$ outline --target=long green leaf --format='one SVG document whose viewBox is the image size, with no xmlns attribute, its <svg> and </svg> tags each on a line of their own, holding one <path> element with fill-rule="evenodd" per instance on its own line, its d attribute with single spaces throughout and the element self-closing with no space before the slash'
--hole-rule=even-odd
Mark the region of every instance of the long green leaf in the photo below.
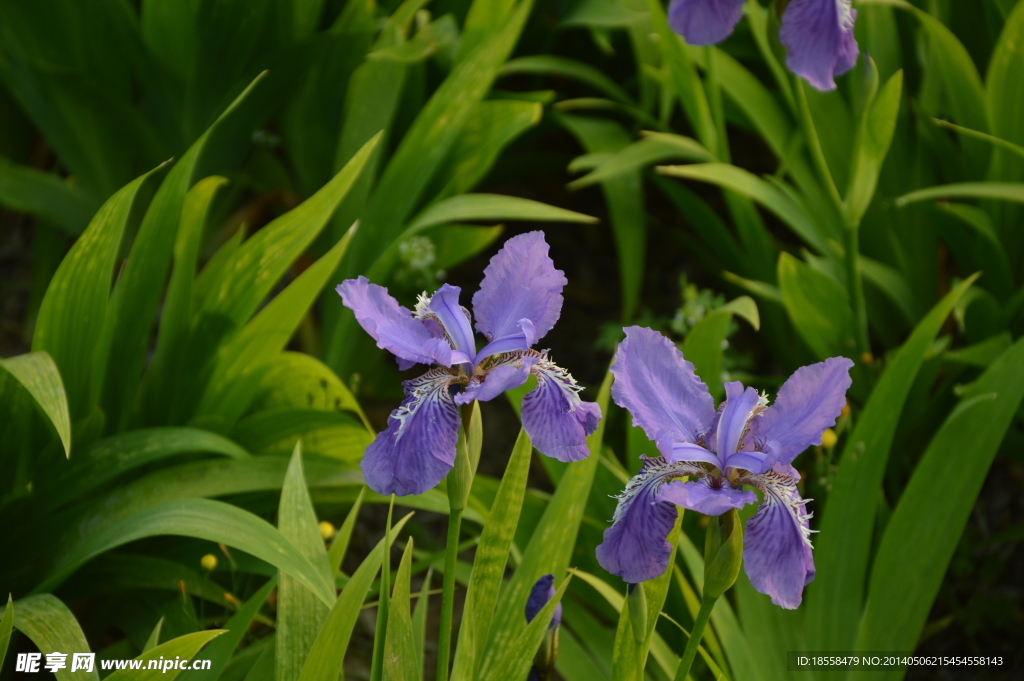
<svg viewBox="0 0 1024 681">
<path fill-rule="evenodd" d="M 421 677 L 421 670 L 418 666 L 410 610 L 410 571 L 412 559 L 413 538 L 409 536 L 396 576 L 391 598 L 384 651 L 383 678 L 396 681 L 418 681 Z"/>
<path fill-rule="evenodd" d="M 467 593 L 451 677 L 452 681 L 469 681 L 476 678 L 477 664 L 481 657 L 480 646 L 486 641 L 513 540 L 522 508 L 533 445 L 525 431 L 521 429 L 490 511 L 491 520 L 485 525 L 477 548 Z"/>
<path fill-rule="evenodd" d="M 155 681 L 159 679 L 174 679 L 181 673 L 180 669 L 171 667 L 178 662 L 178 658 L 190 660 L 209 642 L 224 633 L 224 630 L 207 630 L 184 635 L 166 642 L 135 658 L 144 662 L 140 670 L 120 669 L 105 678 L 111 681 Z"/>
<path fill-rule="evenodd" d="M 899 71 L 889 79 L 861 120 L 854 146 L 854 155 L 849 186 L 845 196 L 847 219 L 852 225 L 858 225 L 874 196 L 879 174 L 893 138 L 901 101 L 903 74 Z"/>
<path fill-rule="evenodd" d="M 573 79 L 588 85 L 617 101 L 631 105 L 635 105 L 634 99 L 602 71 L 585 63 L 564 57 L 552 55 L 529 55 L 510 60 L 500 68 L 499 76 L 505 76 L 523 74 L 549 75 Z"/>
<path fill-rule="evenodd" d="M 48 352 L 62 372 L 71 412 L 76 419 L 87 415 L 95 404 L 102 378 L 104 325 L 107 320 L 111 278 L 120 245 L 141 188 L 153 173 L 147 173 L 120 190 L 102 206 L 61 264 L 50 283 L 40 309 L 33 339 L 33 350 Z"/>
<path fill-rule="evenodd" d="M 1024 203 L 1024 183 L 994 182 L 965 182 L 937 186 L 913 191 L 897 198 L 895 202 L 898 207 L 902 207 L 912 203 L 929 200 L 937 200 L 955 198 L 968 198 L 1002 200 L 1018 203 Z"/>
<path fill-rule="evenodd" d="M 811 246 L 820 253 L 828 253 L 827 244 L 819 228 L 803 208 L 792 198 L 777 187 L 736 166 L 719 163 L 709 163 L 678 166 L 658 166 L 657 171 L 666 175 L 711 183 L 736 192 L 757 202 L 773 213 Z"/>
<path fill-rule="evenodd" d="M 97 209 L 97 200 L 85 191 L 68 183 L 57 175 L 14 163 L 0 154 L 0 204 L 10 210 L 35 216 L 54 223 L 72 235 L 80 235 Z"/>
<path fill-rule="evenodd" d="M 955 549 L 998 449 L 1024 397 L 1024 340 L 1020 340 L 1000 356 L 965 393 L 961 402 L 952 412 L 935 435 L 910 480 L 887 526 L 875 559 L 857 643 L 859 650 L 878 650 L 884 647 L 911 651 L 916 645 Z M 906 668 L 886 669 L 885 679 L 901 679 Z"/>
<path fill-rule="evenodd" d="M 389 536 L 382 539 L 363 561 L 342 590 L 318 635 L 300 675 L 299 681 L 336 681 L 342 671 L 342 666 L 352 633 L 366 597 L 383 560 L 385 550 L 391 550 L 386 539 L 394 540 L 412 514 L 410 513 L 390 528 Z"/>
<path fill-rule="evenodd" d="M 502 669 L 499 656 L 510 647 L 526 626 L 523 610 L 529 592 L 538 577 L 544 574 L 564 575 L 568 566 L 598 465 L 606 421 L 603 417 L 597 430 L 587 438 L 589 457 L 568 467 L 534 531 L 512 578 L 503 589 L 480 665 L 479 677 L 484 678 Z M 607 414 L 611 383 L 611 373 L 607 372 L 596 400 L 603 414 Z"/>
<path fill-rule="evenodd" d="M 105 551 L 142 538 L 165 535 L 188 536 L 229 545 L 258 557 L 294 577 L 311 590 L 326 604 L 334 603 L 334 587 L 309 560 L 275 528 L 261 518 L 226 503 L 204 499 L 183 499 L 157 504 L 105 526 L 63 550 L 58 561 L 36 592 L 47 591 L 88 560 Z"/>
<path fill-rule="evenodd" d="M 225 633 L 208 644 L 204 651 L 204 659 L 211 661 L 209 669 L 191 669 L 184 672 L 181 677 L 182 681 L 216 681 L 229 661 L 233 652 L 243 639 L 255 617 L 271 592 L 277 585 L 277 577 L 272 577 L 238 609 L 224 625 Z"/>
<path fill-rule="evenodd" d="M 51 507 L 74 501 L 88 492 L 126 473 L 150 463 L 180 454 L 199 452 L 209 453 L 239 459 L 247 458 L 249 453 L 230 440 L 209 431 L 182 427 L 178 428 L 158 428 L 133 430 L 101 440 L 91 445 L 85 453 L 51 479 L 40 481 L 40 490 L 53 490 Z"/>
<path fill-rule="evenodd" d="M 480 677 L 485 681 L 510 680 L 524 678 L 529 674 L 536 653 L 546 633 L 557 605 L 561 600 L 572 579 L 570 574 L 563 582 L 545 606 L 509 645 L 498 652 L 499 656 L 489 675 Z"/>
<path fill-rule="evenodd" d="M 66 393 L 57 365 L 46 351 L 38 351 L 6 359 L 0 359 L 0 368 L 8 372 L 26 389 L 54 427 L 63 445 L 66 456 L 70 457 L 72 442 L 71 424 Z"/>
<path fill-rule="evenodd" d="M 855 350 L 853 313 L 846 291 L 841 284 L 831 277 L 814 269 L 785 252 L 780 255 L 778 263 L 778 278 L 784 305 L 793 324 L 804 340 L 820 360 L 839 355 L 849 355 Z"/>
<path fill-rule="evenodd" d="M 334 600 L 325 604 L 319 601 L 315 592 L 309 590 L 297 579 L 282 571 L 279 577 L 275 663 L 275 681 L 293 681 L 298 678 L 304 663 Z M 322 538 L 319 531 L 317 518 L 308 492 L 302 462 L 302 448 L 300 442 L 295 445 L 283 485 L 278 515 L 278 526 L 283 537 L 289 541 L 313 564 L 323 581 L 333 583 L 333 575 Z"/>
<path fill-rule="evenodd" d="M 918 325 L 888 366 L 876 385 L 845 447 L 823 517 L 815 552 L 817 578 L 807 589 L 806 633 L 809 650 L 847 650 L 854 644 L 863 604 L 863 596 L 879 489 L 900 415 L 928 349 L 951 311 L 976 278 L 971 276 L 943 298 Z"/>
<path fill-rule="evenodd" d="M 233 424 L 248 407 L 258 388 L 260 378 L 265 367 L 286 345 L 307 312 L 337 267 L 351 240 L 352 230 L 344 238 L 314 264 L 306 270 L 248 323 L 239 333 L 221 348 L 210 382 L 200 401 L 198 412 L 200 419 L 220 429 Z"/>
<path fill-rule="evenodd" d="M 111 340 L 108 358 L 104 357 L 106 371 L 103 403 L 108 422 L 116 430 L 121 430 L 128 420 L 145 362 L 149 338 L 160 301 L 172 255 L 186 194 L 193 182 L 193 175 L 211 133 L 236 110 L 260 80 L 261 75 L 248 86 L 206 132 L 201 135 L 172 169 L 156 194 L 141 224 L 124 268 L 115 285 L 113 315 L 105 325 Z"/>
<path fill-rule="evenodd" d="M 472 221 L 507 220 L 560 221 L 584 223 L 597 223 L 596 218 L 531 200 L 517 197 L 491 194 L 463 194 L 446 199 L 432 205 L 419 214 L 407 227 L 406 232 L 411 234 L 435 225 Z"/>
<path fill-rule="evenodd" d="M 51 594 L 41 594 L 18 600 L 14 606 L 14 626 L 30 638 L 41 651 L 48 652 L 86 653 L 91 650 L 78 622 L 65 604 Z M 72 681 L 85 678 L 89 681 L 99 681 L 98 670 L 94 668 L 92 672 L 78 671 L 71 673 L 70 656 L 67 667 L 56 672 L 57 681 Z"/>
</svg>

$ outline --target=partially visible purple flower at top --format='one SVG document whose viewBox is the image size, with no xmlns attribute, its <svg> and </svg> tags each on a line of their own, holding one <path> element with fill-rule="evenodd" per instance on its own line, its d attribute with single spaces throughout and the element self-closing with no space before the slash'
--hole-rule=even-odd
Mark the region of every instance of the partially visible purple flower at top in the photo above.
<svg viewBox="0 0 1024 681">
<path fill-rule="evenodd" d="M 596 555 L 603 568 L 633 584 L 659 576 L 666 569 L 672 546 L 665 540 L 676 518 L 675 504 L 711 516 L 758 501 L 754 492 L 742 489 L 745 484 L 761 490 L 765 499 L 746 526 L 743 561 L 752 585 L 782 607 L 793 609 L 801 603 L 803 587 L 812 581 L 815 571 L 811 551 L 809 517 L 796 486 L 800 475 L 789 463 L 808 446 L 820 444 L 823 431 L 835 424 L 851 382 L 848 372 L 854 363 L 840 356 L 798 369 L 780 389 L 774 405 L 767 407 L 767 398 L 738 382 L 726 383 L 726 398 L 715 411 L 712 396 L 677 347 L 658 332 L 635 326 L 627 329 L 611 370 L 615 377 L 611 395 L 656 444 L 662 456 L 645 459 L 641 471 L 628 483 Z"/>
<path fill-rule="evenodd" d="M 855 66 L 859 51 L 853 30 L 856 14 L 851 5 L 851 0 L 790 0 L 783 13 L 779 39 L 788 51 L 786 62 L 792 72 L 805 79 L 818 90 L 827 91 L 836 88 L 834 77 L 847 72 Z M 729 36 L 742 16 L 744 0 L 671 0 L 668 16 L 670 27 L 692 45 L 710 45 L 720 42 Z"/>
<path fill-rule="evenodd" d="M 535 583 L 532 588 L 525 607 L 525 614 L 527 622 L 531 622 L 556 593 L 553 574 L 547 574 L 541 576 Z M 560 625 L 562 614 L 562 605 L 560 602 L 555 606 L 555 610 L 548 628 L 553 629 Z"/>
<path fill-rule="evenodd" d="M 473 297 L 477 329 L 489 342 L 477 352 L 470 312 L 459 303 L 461 288 L 445 284 L 432 295 L 422 294 L 414 312 L 402 306 L 383 288 L 362 277 L 345 281 L 336 288 L 346 306 L 352 309 L 361 327 L 377 341 L 377 346 L 394 353 L 402 370 L 419 363 L 437 365 L 419 377 L 403 383 L 407 397 L 390 415 L 387 428 L 368 446 L 361 465 L 367 485 L 380 494 L 417 495 L 438 484 L 454 465 L 460 420 L 458 407 L 476 400 L 487 401 L 524 384 L 532 374 L 537 377 L 537 387 L 522 399 L 522 423 L 534 446 L 545 455 L 567 462 L 587 458 L 586 436 L 594 432 L 601 417 L 599 405 L 581 400 L 572 375 L 552 362 L 546 352 L 531 349 L 553 327 L 560 314 L 565 277 L 548 256 L 548 247 L 541 232 L 530 232 L 509 239 L 489 263 L 479 291 Z"/>
</svg>

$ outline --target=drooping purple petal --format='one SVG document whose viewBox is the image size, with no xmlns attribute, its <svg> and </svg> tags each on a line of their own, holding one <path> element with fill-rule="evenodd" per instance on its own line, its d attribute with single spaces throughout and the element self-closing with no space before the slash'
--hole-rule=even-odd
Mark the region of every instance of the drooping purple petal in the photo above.
<svg viewBox="0 0 1024 681">
<path fill-rule="evenodd" d="M 788 464 L 809 446 L 821 444 L 822 432 L 834 425 L 846 401 L 845 395 L 852 381 L 848 373 L 854 362 L 844 357 L 835 357 L 797 370 L 780 389 L 775 403 L 751 421 L 749 433 L 744 440 L 744 449 L 765 452 L 765 468 L 777 462 Z"/>
<path fill-rule="evenodd" d="M 710 428 L 715 414 L 714 403 L 706 385 L 695 375 L 693 365 L 685 360 L 677 347 L 662 334 L 647 328 L 633 326 L 625 329 L 626 338 L 619 344 L 611 370 L 615 377 L 611 393 L 616 403 L 629 411 L 633 417 L 633 425 L 640 426 L 666 457 L 673 458 L 672 445 L 679 442 L 694 443 Z"/>
<path fill-rule="evenodd" d="M 821 91 L 835 90 L 834 77 L 849 71 L 856 63 L 859 50 L 854 34 L 856 11 L 852 9 L 850 0 L 791 0 L 783 15 L 779 38 L 788 51 L 786 62 L 792 72 L 808 81 L 812 86 Z"/>
<path fill-rule="evenodd" d="M 662 486 L 657 496 L 658 501 L 666 501 L 703 514 L 715 516 L 720 515 L 732 508 L 741 508 L 746 505 L 757 502 L 757 497 L 753 492 L 734 488 L 727 482 L 722 482 L 718 488 L 711 487 L 711 478 L 704 477 L 686 482 L 672 481 Z"/>
<path fill-rule="evenodd" d="M 639 473 L 628 482 L 614 513 L 612 526 L 605 530 L 602 543 L 596 548 L 596 556 L 601 566 L 610 573 L 618 576 L 628 583 L 636 584 L 656 577 L 665 572 L 671 552 L 671 546 L 666 538 L 676 520 L 677 512 L 672 503 L 658 501 L 657 496 L 659 489 L 665 481 L 675 477 L 704 474 L 701 469 L 682 463 L 669 463 L 662 457 L 646 458 Z"/>
<path fill-rule="evenodd" d="M 455 402 L 460 405 L 468 404 L 474 400 L 483 401 L 488 401 L 500 395 L 506 391 L 523 385 L 529 378 L 532 368 L 539 362 L 539 357 L 526 354 L 522 352 L 514 352 L 499 357 L 495 364 L 489 366 L 486 372 L 482 375 L 476 375 L 469 381 L 464 391 L 455 396 Z"/>
<path fill-rule="evenodd" d="M 347 280 L 336 288 L 346 306 L 353 310 L 357 320 L 364 330 L 376 340 L 378 347 L 388 350 L 398 357 L 401 368 L 409 368 L 413 363 L 436 364 L 449 367 L 452 362 L 452 348 L 444 338 L 435 336 L 423 322 L 414 318 L 411 311 L 401 306 L 388 292 L 386 288 L 371 283 L 364 276 L 357 279 Z"/>
<path fill-rule="evenodd" d="M 561 292 L 567 281 L 562 271 L 556 269 L 548 253 L 549 248 L 541 231 L 535 231 L 516 236 L 506 241 L 503 247 L 492 259 L 484 272 L 485 276 L 480 289 L 472 298 L 477 329 L 490 341 L 521 334 L 520 319 L 528 319 L 533 323 L 534 343 L 550 331 L 559 317 L 563 300 Z"/>
<path fill-rule="evenodd" d="M 470 359 L 476 354 L 476 350 L 472 327 L 467 311 L 461 306 L 459 300 L 461 288 L 444 284 L 431 296 L 427 305 L 429 312 L 437 317 L 443 330 L 451 342 L 454 349 L 465 353 Z"/>
<path fill-rule="evenodd" d="M 601 409 L 596 403 L 582 401 L 577 393 L 581 389 L 569 373 L 556 365 L 541 353 L 535 353 L 540 359 L 530 372 L 537 377 L 537 386 L 523 398 L 521 413 L 523 426 L 536 449 L 547 456 L 563 461 L 579 461 L 590 456 L 585 438 L 595 431 L 601 418 Z"/>
<path fill-rule="evenodd" d="M 547 574 L 541 576 L 535 583 L 532 588 L 525 607 L 525 616 L 528 624 L 533 620 L 556 593 L 553 574 Z M 559 626 L 562 616 L 562 603 L 555 605 L 555 610 L 548 628 L 553 629 Z"/>
<path fill-rule="evenodd" d="M 729 36 L 742 16 L 744 0 L 672 0 L 668 14 L 668 22 L 673 31 L 683 36 L 690 45 L 711 45 L 720 42 Z"/>
<path fill-rule="evenodd" d="M 764 499 L 755 515 L 747 522 L 743 558 L 744 566 L 751 583 L 757 591 L 771 596 L 772 603 L 788 609 L 795 609 L 801 604 L 803 588 L 813 580 L 815 571 L 810 540 L 809 517 L 796 486 L 798 478 L 786 472 L 794 472 L 791 467 L 779 465 L 763 474 L 741 478 L 740 482 L 758 487 L 764 493 Z"/>
<path fill-rule="evenodd" d="M 376 492 L 383 495 L 395 494 L 401 496 L 422 493 L 438 484 L 454 464 L 460 419 L 458 409 L 447 390 L 453 378 L 451 371 L 436 367 L 420 377 L 403 383 L 407 396 L 400 406 L 390 414 L 386 430 L 378 434 L 375 440 L 367 447 L 361 466 L 366 483 Z"/>
<path fill-rule="evenodd" d="M 739 450 L 740 441 L 755 407 L 759 404 L 760 399 L 755 389 L 751 388 L 744 389 L 742 383 L 737 381 L 725 383 L 726 397 L 726 402 L 719 419 L 716 430 L 716 451 L 723 460 Z"/>
</svg>

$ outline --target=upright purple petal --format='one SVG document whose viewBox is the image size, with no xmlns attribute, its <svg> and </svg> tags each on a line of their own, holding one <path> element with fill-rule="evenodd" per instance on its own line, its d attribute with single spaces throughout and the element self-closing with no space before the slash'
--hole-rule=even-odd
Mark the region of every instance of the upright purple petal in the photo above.
<svg viewBox="0 0 1024 681">
<path fill-rule="evenodd" d="M 453 378 L 451 371 L 436 367 L 420 377 L 403 383 L 407 397 L 390 415 L 387 428 L 367 447 L 361 466 L 366 483 L 376 492 L 383 495 L 395 494 L 401 496 L 422 493 L 438 484 L 453 466 L 460 423 L 458 409 L 447 390 Z"/>
<path fill-rule="evenodd" d="M 613 525 L 605 530 L 602 543 L 596 548 L 596 556 L 601 566 L 610 573 L 618 576 L 628 583 L 639 583 L 662 575 L 668 565 L 672 547 L 666 539 L 677 517 L 675 504 L 658 501 L 658 492 L 663 483 L 675 477 L 704 474 L 702 470 L 684 463 L 669 463 L 662 457 L 645 459 L 640 472 L 630 480 L 619 500 L 613 519 Z"/>
<path fill-rule="evenodd" d="M 662 334 L 647 328 L 633 326 L 625 329 L 626 337 L 619 345 L 611 370 L 615 377 L 611 393 L 616 403 L 633 414 L 633 425 L 640 426 L 666 457 L 673 458 L 672 445 L 679 442 L 694 443 L 711 427 L 715 414 L 714 403 L 706 385 L 695 375 L 693 365 L 685 360 L 678 348 Z"/>
<path fill-rule="evenodd" d="M 791 0 L 783 15 L 779 38 L 788 51 L 786 62 L 790 70 L 797 75 L 806 79 L 812 86 L 821 91 L 835 90 L 834 77 L 849 71 L 856 63 L 859 50 L 854 34 L 856 11 L 852 9 L 850 0 Z"/>
<path fill-rule="evenodd" d="M 475 355 L 476 351 L 474 336 L 468 312 L 460 304 L 459 300 L 461 288 L 445 284 L 431 296 L 424 312 L 435 316 L 454 349 L 464 352 L 471 358 Z"/>
<path fill-rule="evenodd" d="M 744 0 L 672 0 L 668 14 L 668 22 L 673 31 L 683 36 L 689 45 L 711 45 L 720 42 L 729 36 L 742 16 Z"/>
<path fill-rule="evenodd" d="M 537 342 L 536 330 L 531 320 L 525 318 L 518 321 L 520 331 L 515 334 L 499 338 L 485 345 L 477 354 L 474 364 L 479 364 L 486 358 L 494 355 L 529 349 Z"/>
<path fill-rule="evenodd" d="M 751 421 L 749 433 L 744 442 L 744 449 L 761 451 L 765 453 L 765 466 L 770 468 L 775 461 L 788 464 L 809 446 L 821 444 L 822 432 L 834 425 L 846 401 L 845 395 L 852 381 L 848 373 L 854 362 L 844 357 L 835 357 L 797 370 L 780 389 L 775 403 Z"/>
<path fill-rule="evenodd" d="M 388 350 L 398 357 L 401 368 L 407 368 L 414 363 L 435 364 L 450 366 L 452 362 L 452 348 L 444 338 L 435 336 L 423 322 L 414 318 L 411 311 L 401 306 L 388 292 L 386 288 L 371 283 L 362 275 L 358 279 L 346 280 L 335 289 L 341 295 L 344 305 L 353 310 L 357 320 L 364 330 L 376 340 L 378 347 Z"/>
<path fill-rule="evenodd" d="M 728 456 L 739 451 L 740 442 L 754 409 L 760 404 L 760 399 L 755 389 L 751 388 L 744 389 L 742 383 L 738 382 L 725 383 L 727 399 L 716 428 L 716 440 L 717 452 L 724 461 Z"/>
<path fill-rule="evenodd" d="M 698 479 L 685 482 L 677 480 L 663 485 L 657 495 L 658 501 L 667 501 L 679 506 L 710 516 L 720 515 L 732 508 L 739 509 L 758 500 L 753 492 L 734 488 L 728 483 L 705 476 Z"/>
<path fill-rule="evenodd" d="M 520 323 L 524 318 L 532 322 L 534 343 L 550 331 L 559 317 L 563 300 L 561 292 L 567 281 L 562 271 L 556 269 L 548 253 L 549 248 L 542 232 L 536 231 L 516 236 L 506 241 L 503 247 L 490 261 L 479 291 L 472 297 L 477 329 L 490 341 L 523 334 Z"/>
<path fill-rule="evenodd" d="M 535 583 L 532 588 L 525 607 L 525 615 L 527 623 L 531 622 L 556 593 L 553 574 L 547 574 L 541 576 Z M 557 603 L 548 629 L 553 629 L 559 626 L 562 616 L 562 603 Z"/>
<path fill-rule="evenodd" d="M 796 609 L 801 604 L 803 588 L 813 580 L 815 573 L 810 539 L 809 516 L 796 486 L 798 478 L 788 473 L 796 473 L 790 467 L 780 465 L 764 474 L 741 478 L 740 482 L 758 487 L 764 493 L 764 499 L 757 512 L 747 523 L 743 556 L 745 569 L 751 583 L 757 591 L 770 596 L 773 604 L 789 609 Z"/>
<path fill-rule="evenodd" d="M 537 377 L 537 386 L 523 398 L 521 414 L 523 426 L 536 449 L 547 456 L 563 461 L 579 461 L 590 456 L 585 438 L 595 431 L 601 418 L 601 409 L 596 403 L 582 401 L 577 393 L 581 389 L 569 373 L 554 364 L 541 354 L 539 361 L 530 371 Z"/>
</svg>

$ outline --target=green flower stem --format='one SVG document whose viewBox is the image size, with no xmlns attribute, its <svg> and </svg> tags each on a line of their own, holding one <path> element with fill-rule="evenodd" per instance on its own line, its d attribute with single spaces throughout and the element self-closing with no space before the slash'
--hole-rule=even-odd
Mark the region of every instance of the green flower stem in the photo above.
<svg viewBox="0 0 1024 681">
<path fill-rule="evenodd" d="M 700 642 L 714 606 L 719 597 L 703 598 L 675 677 L 675 681 L 685 681 L 687 677 L 698 650 Z"/>
<path fill-rule="evenodd" d="M 450 509 L 448 527 L 442 598 L 436 679 L 440 681 L 447 681 L 448 677 L 451 639 L 451 630 L 454 606 L 455 579 L 462 513 L 462 508 Z"/>
<path fill-rule="evenodd" d="M 802 125 L 811 157 L 826 189 L 836 208 L 840 217 L 845 216 L 845 206 L 836 186 L 825 157 L 813 120 L 806 95 L 805 87 L 800 79 L 796 78 L 796 89 Z"/>
<path fill-rule="evenodd" d="M 859 224 L 850 224 L 845 225 L 846 240 L 845 249 L 845 258 L 847 269 L 847 275 L 850 286 L 851 301 L 855 318 L 857 350 L 859 354 L 867 353 L 870 349 L 867 330 L 868 326 L 862 279 L 859 264 Z"/>
</svg>

